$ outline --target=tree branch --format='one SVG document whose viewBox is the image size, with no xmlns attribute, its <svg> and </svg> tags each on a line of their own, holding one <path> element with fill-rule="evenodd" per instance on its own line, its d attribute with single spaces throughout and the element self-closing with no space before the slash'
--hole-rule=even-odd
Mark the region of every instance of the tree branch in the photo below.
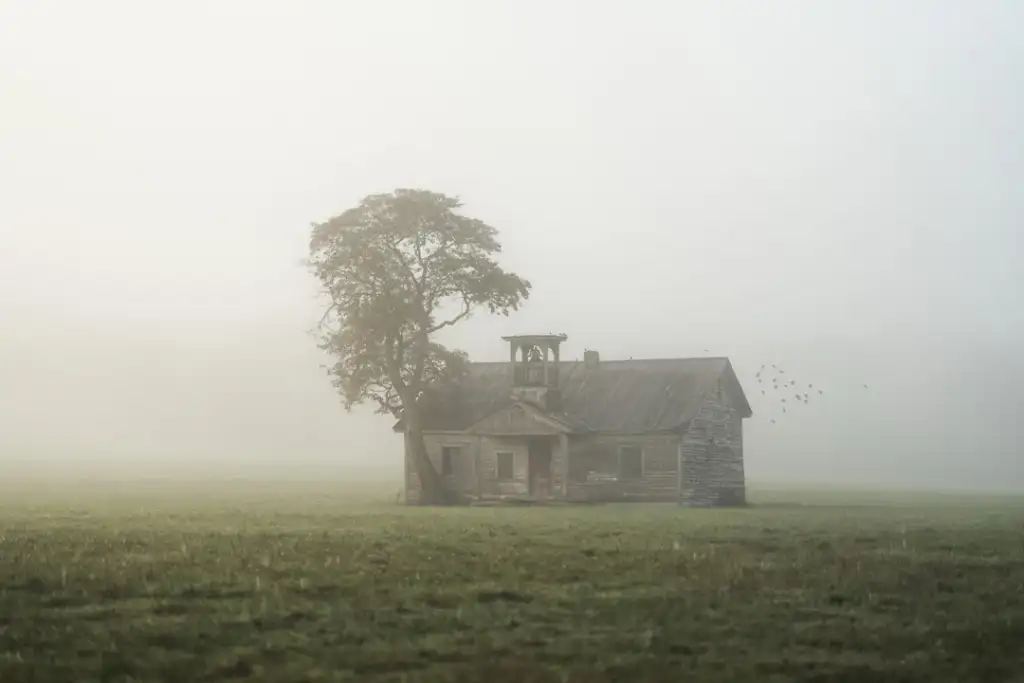
<svg viewBox="0 0 1024 683">
<path fill-rule="evenodd" d="M 453 240 L 443 240 L 435 250 L 423 258 L 423 262 L 426 263 L 432 260 L 442 254 L 447 252 L 447 249 L 456 242 Z"/>
<path fill-rule="evenodd" d="M 459 314 L 452 318 L 443 322 L 430 327 L 426 330 L 427 334 L 432 334 L 446 327 L 453 326 L 469 315 L 472 309 L 472 305 L 467 296 L 463 296 L 463 309 Z"/>
<path fill-rule="evenodd" d="M 401 266 L 413 283 L 416 290 L 422 292 L 423 285 L 420 279 L 418 279 L 401 252 L 397 245 L 388 240 L 383 240 L 388 249 L 394 254 Z"/>
<path fill-rule="evenodd" d="M 325 323 L 330 315 L 338 310 L 339 304 L 331 292 L 325 292 L 331 296 L 332 302 L 327 308 L 318 323 L 318 328 L 323 329 Z"/>
</svg>

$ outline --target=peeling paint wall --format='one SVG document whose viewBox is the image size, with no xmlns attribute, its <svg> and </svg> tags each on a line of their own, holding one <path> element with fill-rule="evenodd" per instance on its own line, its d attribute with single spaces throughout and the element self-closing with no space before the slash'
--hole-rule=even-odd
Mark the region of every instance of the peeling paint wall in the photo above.
<svg viewBox="0 0 1024 683">
<path fill-rule="evenodd" d="M 691 507 L 734 506 L 746 505 L 743 454 L 742 421 L 740 414 L 730 402 L 727 392 L 720 391 L 707 396 L 700 410 L 683 437 L 680 452 L 681 465 L 680 480 L 680 504 Z"/>
<path fill-rule="evenodd" d="M 452 473 L 442 479 L 446 488 L 477 498 L 525 497 L 530 495 L 529 438 L 517 436 L 481 436 L 457 433 L 429 433 L 424 436 L 427 452 L 436 470 L 441 473 L 442 453 L 445 446 L 460 446 L 458 457 L 453 461 Z M 550 498 L 563 498 L 566 475 L 568 440 L 562 436 L 551 437 Z M 421 488 L 414 461 L 406 453 L 405 464 L 406 486 L 406 503 L 413 504 L 418 502 Z M 512 453 L 512 477 L 499 480 L 498 453 Z"/>
<path fill-rule="evenodd" d="M 640 501 L 675 501 L 677 497 L 678 475 L 678 451 L 681 440 L 675 433 L 654 435 L 600 435 L 569 438 L 568 498 L 572 500 L 595 501 L 635 500 Z M 642 449 L 643 474 L 637 479 L 625 479 L 620 469 L 619 453 L 622 446 L 636 446 Z"/>
<path fill-rule="evenodd" d="M 442 452 L 444 448 L 450 446 L 459 448 L 457 455 L 452 461 L 452 472 L 441 479 L 445 488 L 470 495 L 476 495 L 478 488 L 478 457 L 480 445 L 480 438 L 476 436 L 456 433 L 450 434 L 425 434 L 424 439 L 427 453 L 437 473 L 442 473 Z M 405 457 L 405 499 L 408 504 L 418 504 L 421 486 L 415 463 L 407 450 Z"/>
<path fill-rule="evenodd" d="M 480 496 L 485 497 L 527 496 L 529 492 L 528 469 L 528 443 L 521 438 L 482 437 L 480 455 Z M 511 452 L 513 456 L 513 475 L 511 480 L 498 480 L 498 456 L 499 452 Z"/>
<path fill-rule="evenodd" d="M 549 420 L 536 414 L 531 410 L 526 409 L 519 405 L 512 405 L 505 409 L 497 412 L 476 424 L 471 430 L 473 433 L 480 434 L 521 435 L 525 436 L 538 435 L 559 435 L 563 430 Z"/>
<path fill-rule="evenodd" d="M 746 501 L 743 450 L 742 416 L 732 404 L 726 391 L 716 391 L 706 397 L 699 412 L 682 435 L 669 433 L 628 435 L 608 434 L 578 436 L 552 435 L 550 497 L 582 501 L 673 501 L 685 506 L 699 507 L 744 505 Z M 441 472 L 442 450 L 446 445 L 460 448 L 449 475 L 444 477 L 445 487 L 479 499 L 530 496 L 529 436 L 482 436 L 465 433 L 428 433 L 425 438 L 428 455 L 437 471 Z M 621 446 L 638 446 L 642 451 L 643 472 L 635 478 L 626 478 L 620 467 Z M 412 505 L 419 501 L 420 485 L 414 463 L 406 454 L 406 501 Z M 498 453 L 512 452 L 512 473 L 506 480 L 498 480 Z"/>
</svg>

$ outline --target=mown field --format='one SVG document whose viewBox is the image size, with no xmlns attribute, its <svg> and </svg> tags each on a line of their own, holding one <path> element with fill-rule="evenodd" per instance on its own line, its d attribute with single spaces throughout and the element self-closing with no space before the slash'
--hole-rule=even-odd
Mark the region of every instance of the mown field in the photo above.
<svg viewBox="0 0 1024 683">
<path fill-rule="evenodd" d="M 1024 680 L 1024 500 L 993 499 L 810 496 L 799 506 L 798 494 L 752 492 L 755 507 L 743 510 L 683 510 L 670 505 L 428 510 L 397 507 L 392 494 L 346 493 L 327 486 L 178 486 L 138 484 L 116 488 L 93 485 L 61 490 L 5 490 L 0 506 L 0 679 L 3 683 L 79 681 L 594 681 L 987 681 Z"/>
</svg>

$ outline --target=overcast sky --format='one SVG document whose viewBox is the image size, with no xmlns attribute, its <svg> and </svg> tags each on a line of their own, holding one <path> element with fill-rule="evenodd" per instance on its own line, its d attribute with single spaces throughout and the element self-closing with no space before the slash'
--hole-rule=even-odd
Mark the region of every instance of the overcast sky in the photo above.
<svg viewBox="0 0 1024 683">
<path fill-rule="evenodd" d="M 307 331 L 318 317 L 313 278 L 302 267 L 310 226 L 374 193 L 410 186 L 460 195 L 468 212 L 501 230 L 504 263 L 535 283 L 529 306 L 511 319 L 476 317 L 445 339 L 481 359 L 505 359 L 501 333 L 566 332 L 570 357 L 591 346 L 607 357 L 729 355 L 756 410 L 745 431 L 747 467 L 751 479 L 1023 488 L 1024 323 L 1021 219 L 1024 215 L 1024 4 L 1017 1 L 698 2 L 242 1 L 154 3 L 0 1 L 0 472 L 118 466 L 120 472 L 167 471 L 180 466 L 223 473 L 285 472 L 337 477 L 399 473 L 400 444 L 387 419 L 341 411 Z M 785 414 L 758 391 L 752 375 L 761 363 L 774 363 L 827 391 L 821 400 Z"/>
</svg>

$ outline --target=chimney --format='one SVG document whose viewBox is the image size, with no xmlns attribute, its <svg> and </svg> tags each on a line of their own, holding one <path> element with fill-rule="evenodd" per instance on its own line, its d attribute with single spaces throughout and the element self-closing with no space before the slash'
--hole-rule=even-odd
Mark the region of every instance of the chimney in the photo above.
<svg viewBox="0 0 1024 683">
<path fill-rule="evenodd" d="M 586 369 L 597 369 L 600 360 L 599 353 L 595 350 L 584 350 L 584 364 Z"/>
</svg>

